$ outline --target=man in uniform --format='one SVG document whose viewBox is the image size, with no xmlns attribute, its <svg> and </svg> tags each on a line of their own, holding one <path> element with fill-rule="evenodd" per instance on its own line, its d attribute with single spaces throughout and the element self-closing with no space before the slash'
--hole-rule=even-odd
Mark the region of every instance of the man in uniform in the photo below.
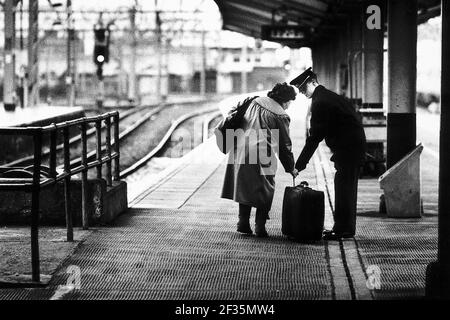
<svg viewBox="0 0 450 320">
<path fill-rule="evenodd" d="M 366 140 L 364 130 L 360 118 L 351 102 L 347 99 L 327 89 L 318 83 L 316 74 L 310 68 L 289 83 L 296 86 L 302 94 L 311 99 L 311 113 L 309 134 L 304 147 L 294 167 L 299 171 L 303 171 L 323 138 L 333 154 L 330 160 L 334 162 L 336 172 L 334 180 L 335 192 L 334 223 L 332 230 L 324 230 L 323 239 L 328 240 L 338 240 L 344 238 L 350 238 L 355 235 L 356 223 L 357 195 L 358 179 L 361 167 L 365 161 L 366 147 Z"/>
</svg>

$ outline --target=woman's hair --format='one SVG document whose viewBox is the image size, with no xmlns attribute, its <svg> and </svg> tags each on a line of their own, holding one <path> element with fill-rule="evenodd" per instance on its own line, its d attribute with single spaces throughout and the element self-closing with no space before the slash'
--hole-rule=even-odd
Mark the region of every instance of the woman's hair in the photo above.
<svg viewBox="0 0 450 320">
<path fill-rule="evenodd" d="M 295 100 L 296 96 L 296 92 L 294 88 L 286 83 L 277 83 L 274 87 L 267 95 L 270 99 L 271 98 L 280 104 L 280 105 L 291 100 Z"/>
</svg>

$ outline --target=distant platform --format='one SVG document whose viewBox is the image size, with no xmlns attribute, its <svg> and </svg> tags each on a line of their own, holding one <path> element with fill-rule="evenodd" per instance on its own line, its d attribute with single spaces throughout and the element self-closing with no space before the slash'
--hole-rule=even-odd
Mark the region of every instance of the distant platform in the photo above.
<svg viewBox="0 0 450 320">
<path fill-rule="evenodd" d="M 76 119 L 86 116 L 83 107 L 42 106 L 36 106 L 38 107 L 18 108 L 14 111 L 5 111 L 2 106 L 0 109 L 0 127 L 37 127 L 49 125 L 53 123 L 58 123 Z M 32 138 L 20 136 L 0 136 L 0 145 L 3 151 L 0 155 L 0 164 L 2 164 L 13 161 L 21 157 L 32 154 L 33 150 Z M 71 137 L 79 133 L 77 129 L 73 129 L 68 132 Z M 45 146 L 48 142 L 44 141 Z"/>
<path fill-rule="evenodd" d="M 43 126 L 55 123 L 76 119 L 85 116 L 83 107 L 43 106 L 38 106 L 36 107 L 18 108 L 14 111 L 5 111 L 2 107 L 0 110 L 0 127 L 14 127 L 37 126 Z"/>
</svg>

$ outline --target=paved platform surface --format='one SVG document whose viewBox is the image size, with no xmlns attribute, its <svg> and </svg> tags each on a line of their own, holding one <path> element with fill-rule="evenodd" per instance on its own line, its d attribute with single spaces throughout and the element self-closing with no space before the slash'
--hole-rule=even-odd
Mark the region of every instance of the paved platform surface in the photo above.
<svg viewBox="0 0 450 320">
<path fill-rule="evenodd" d="M 55 273 L 48 287 L 39 289 L 14 289 L 0 290 L 0 299 L 244 299 L 327 299 L 370 299 L 421 298 L 423 294 L 425 267 L 436 256 L 437 238 L 436 199 L 437 189 L 435 168 L 428 166 L 423 171 L 425 217 L 418 219 L 390 219 L 377 213 L 380 190 L 376 179 L 360 179 L 356 238 L 340 242 L 321 242 L 305 244 L 291 242 L 281 234 L 281 207 L 284 187 L 292 184 L 291 176 L 283 172 L 281 164 L 276 179 L 277 186 L 273 206 L 267 226 L 270 237 L 266 239 L 240 235 L 236 231 L 238 205 L 231 201 L 219 199 L 225 167 L 225 156 L 219 153 L 213 141 L 209 140 L 163 173 L 157 181 L 142 181 L 140 186 L 133 186 L 134 199 L 130 202 L 130 209 L 110 227 L 98 229 L 87 237 Z M 326 227 L 332 227 L 333 193 L 333 170 L 326 148 L 322 146 L 297 181 L 307 180 L 313 188 L 326 192 Z M 291 109 L 292 120 L 291 131 L 296 156 L 303 146 L 304 120 L 303 113 Z M 80 289 L 72 290 L 65 286 L 70 276 L 67 272 L 72 266 L 80 267 L 81 275 Z M 368 286 L 367 279 L 374 280 L 381 285 L 378 289 Z M 379 269 L 380 273 L 375 279 L 369 270 Z"/>
</svg>

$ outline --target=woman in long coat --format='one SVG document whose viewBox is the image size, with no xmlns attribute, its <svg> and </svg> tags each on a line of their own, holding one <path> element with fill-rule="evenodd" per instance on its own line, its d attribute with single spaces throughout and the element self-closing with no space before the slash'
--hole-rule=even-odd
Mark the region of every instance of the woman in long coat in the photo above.
<svg viewBox="0 0 450 320">
<path fill-rule="evenodd" d="M 239 203 L 239 220 L 236 231 L 247 234 L 252 234 L 249 221 L 252 207 L 256 208 L 255 223 L 255 232 L 258 237 L 268 237 L 265 227 L 266 220 L 270 218 L 268 214 L 271 208 L 275 189 L 275 176 L 277 168 L 277 160 L 274 154 L 277 154 L 286 172 L 291 173 L 294 177 L 298 174 L 294 167 L 294 161 L 289 130 L 290 119 L 285 111 L 289 106 L 290 102 L 295 99 L 296 93 L 293 87 L 285 83 L 276 85 L 265 97 L 259 97 L 253 100 L 246 111 L 241 128 L 235 131 L 236 143 L 229 156 L 223 185 L 222 198 L 230 199 Z"/>
</svg>

